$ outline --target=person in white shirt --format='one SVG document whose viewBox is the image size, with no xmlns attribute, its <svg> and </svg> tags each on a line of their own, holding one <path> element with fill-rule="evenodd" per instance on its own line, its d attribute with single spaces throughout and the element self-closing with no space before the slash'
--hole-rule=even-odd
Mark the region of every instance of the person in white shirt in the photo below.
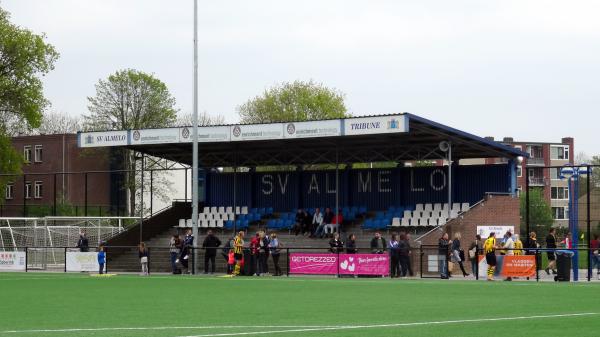
<svg viewBox="0 0 600 337">
<path fill-rule="evenodd" d="M 507 238 L 503 246 L 506 250 L 506 256 L 513 256 L 514 254 L 514 243 L 511 232 L 507 232 L 506 234 Z M 512 276 L 511 278 L 510 276 L 506 278 L 505 281 L 512 281 Z"/>
<path fill-rule="evenodd" d="M 319 236 L 319 237 L 323 235 L 324 231 L 325 224 L 324 223 L 323 214 L 321 213 L 319 208 L 316 208 L 315 211 L 312 222 L 313 231 L 312 232 L 312 237 Z"/>
</svg>

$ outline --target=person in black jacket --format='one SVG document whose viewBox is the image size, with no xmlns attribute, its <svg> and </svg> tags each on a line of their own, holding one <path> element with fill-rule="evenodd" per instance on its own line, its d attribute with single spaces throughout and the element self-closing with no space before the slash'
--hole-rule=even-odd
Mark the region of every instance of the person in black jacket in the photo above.
<svg viewBox="0 0 600 337">
<path fill-rule="evenodd" d="M 447 260 L 449 252 L 449 248 L 450 244 L 448 238 L 448 234 L 445 232 L 438 242 L 438 260 L 441 279 L 449 279 L 448 266 L 448 260 Z"/>
<path fill-rule="evenodd" d="M 346 250 L 347 254 L 357 254 L 358 251 L 356 247 L 356 238 L 354 234 L 350 234 L 346 243 Z"/>
<path fill-rule="evenodd" d="M 182 243 L 181 251 L 179 261 L 184 268 L 185 268 L 187 273 L 191 274 L 192 272 L 189 268 L 189 257 L 191 252 L 190 247 L 192 247 L 194 243 L 194 238 L 192 235 L 192 231 L 188 230 L 184 239 Z"/>
<path fill-rule="evenodd" d="M 209 264 L 209 260 L 212 265 L 211 272 L 212 275 L 215 271 L 216 248 L 221 245 L 221 241 L 213 234 L 212 230 L 208 230 L 207 235 L 203 242 L 202 247 L 205 248 L 204 270 L 204 274 L 208 274 Z"/>
<path fill-rule="evenodd" d="M 387 246 L 386 245 L 386 240 L 382 237 L 380 232 L 376 232 L 374 238 L 371 240 L 370 247 L 373 254 L 383 254 L 386 250 Z"/>
<path fill-rule="evenodd" d="M 410 246 L 407 240 L 406 235 L 403 231 L 399 236 L 398 247 L 398 257 L 400 265 L 400 277 L 407 277 L 409 273 L 409 254 Z"/>
<path fill-rule="evenodd" d="M 547 254 L 548 264 L 546 269 L 545 270 L 548 275 L 550 274 L 550 270 L 552 270 L 553 274 L 557 275 L 556 266 L 556 255 L 554 251 L 548 251 Z M 557 247 L 556 241 L 555 230 L 554 228 L 551 228 L 547 237 L 546 238 L 546 247 L 549 249 L 556 249 Z"/>
<path fill-rule="evenodd" d="M 84 231 L 83 230 L 80 234 L 80 236 L 76 247 L 80 249 L 80 252 L 88 252 L 89 250 L 89 242 Z"/>
<path fill-rule="evenodd" d="M 334 253 L 342 253 L 343 251 L 344 244 L 339 238 L 339 234 L 335 232 L 333 238 L 329 241 L 330 249 L 331 252 Z"/>
</svg>

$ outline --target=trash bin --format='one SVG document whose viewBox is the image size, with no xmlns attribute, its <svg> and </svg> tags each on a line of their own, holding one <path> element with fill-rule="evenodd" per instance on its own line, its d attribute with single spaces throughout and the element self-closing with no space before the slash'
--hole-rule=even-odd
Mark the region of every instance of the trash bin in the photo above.
<svg viewBox="0 0 600 337">
<path fill-rule="evenodd" d="M 572 258 L 574 254 L 572 251 L 562 250 L 558 250 L 560 251 L 556 251 L 557 261 L 556 260 L 557 266 L 557 276 L 555 276 L 555 281 L 570 282 L 571 270 Z"/>
</svg>

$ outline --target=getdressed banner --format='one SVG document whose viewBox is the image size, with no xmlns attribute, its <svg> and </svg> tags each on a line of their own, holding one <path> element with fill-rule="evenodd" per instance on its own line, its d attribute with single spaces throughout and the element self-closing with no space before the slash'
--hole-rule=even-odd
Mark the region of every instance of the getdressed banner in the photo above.
<svg viewBox="0 0 600 337">
<path fill-rule="evenodd" d="M 385 254 L 339 254 L 339 261 L 337 254 L 322 254 L 300 253 L 294 253 L 290 255 L 290 274 L 308 274 L 331 275 L 341 274 L 342 275 L 374 275 L 389 276 L 389 256 Z"/>
<path fill-rule="evenodd" d="M 96 252 L 66 252 L 66 270 L 69 272 L 99 272 L 99 266 Z"/>
<path fill-rule="evenodd" d="M 26 271 L 26 252 L 16 252 L 0 252 L 0 270 L 7 271 Z"/>
</svg>

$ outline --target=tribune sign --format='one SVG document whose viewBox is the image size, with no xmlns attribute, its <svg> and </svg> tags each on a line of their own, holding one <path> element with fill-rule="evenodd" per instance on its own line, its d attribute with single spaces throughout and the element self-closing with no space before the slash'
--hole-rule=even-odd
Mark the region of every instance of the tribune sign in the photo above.
<svg viewBox="0 0 600 337">
<path fill-rule="evenodd" d="M 385 116 L 365 117 L 344 119 L 344 135 L 365 135 L 372 134 L 393 133 L 408 132 L 408 116 L 404 115 L 395 115 L 393 116 Z"/>
</svg>

